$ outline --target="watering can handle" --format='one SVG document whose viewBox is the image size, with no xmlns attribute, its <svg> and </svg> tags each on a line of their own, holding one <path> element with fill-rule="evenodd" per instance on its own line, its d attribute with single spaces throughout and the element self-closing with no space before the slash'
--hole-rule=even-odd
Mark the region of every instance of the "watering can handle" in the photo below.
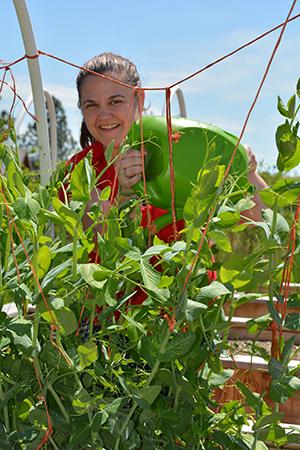
<svg viewBox="0 0 300 450">
<path fill-rule="evenodd" d="M 171 93 L 170 102 L 176 93 L 176 95 L 178 100 L 179 107 L 180 117 L 187 118 L 187 114 L 184 96 L 182 91 L 180 88 L 176 88 L 176 90 L 172 89 L 171 88 Z M 165 116 L 165 106 L 163 107 L 162 116 Z"/>
</svg>

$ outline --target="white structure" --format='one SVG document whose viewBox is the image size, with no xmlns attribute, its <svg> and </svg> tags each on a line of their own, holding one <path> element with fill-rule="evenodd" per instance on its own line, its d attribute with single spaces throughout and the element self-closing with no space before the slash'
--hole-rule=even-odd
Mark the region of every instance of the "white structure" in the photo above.
<svg viewBox="0 0 300 450">
<path fill-rule="evenodd" d="M 50 124 L 50 145 L 51 165 L 51 169 L 52 173 L 56 168 L 57 158 L 57 131 L 56 114 L 54 102 L 53 97 L 49 93 L 49 92 L 44 90 L 43 92 L 48 109 Z M 26 102 L 26 108 L 22 109 L 20 113 L 17 117 L 15 123 L 15 129 L 18 136 L 19 132 L 24 119 L 26 115 L 26 109 L 29 109 L 33 101 L 33 97 L 31 95 Z M 20 152 L 23 149 L 19 149 Z M 21 155 L 19 155 L 22 161 Z"/>
<path fill-rule="evenodd" d="M 38 58 L 33 59 L 27 58 L 32 91 L 35 114 L 37 121 L 37 132 L 40 160 L 40 176 L 41 184 L 48 185 L 51 173 L 50 147 L 46 114 L 45 102 Z M 23 39 L 26 55 L 31 56 L 35 56 L 37 52 L 33 31 L 25 0 L 13 0 L 19 23 Z"/>
</svg>

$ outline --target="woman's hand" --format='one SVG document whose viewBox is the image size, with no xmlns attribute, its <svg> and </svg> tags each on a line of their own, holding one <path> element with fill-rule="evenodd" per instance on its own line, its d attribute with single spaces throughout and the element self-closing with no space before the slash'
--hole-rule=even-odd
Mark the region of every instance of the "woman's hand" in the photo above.
<svg viewBox="0 0 300 450">
<path fill-rule="evenodd" d="M 267 185 L 266 183 L 257 172 L 257 162 L 256 157 L 252 149 L 249 145 L 244 145 L 245 148 L 248 156 L 248 170 L 249 168 L 248 175 L 248 179 L 250 183 L 254 185 L 257 189 L 262 189 L 268 186 Z"/>
<path fill-rule="evenodd" d="M 252 150 L 250 146 L 244 145 L 247 152 L 248 158 L 248 177 L 249 183 L 253 184 L 256 188 L 258 191 L 267 187 L 266 183 L 263 179 L 257 172 L 257 161 L 255 155 Z M 258 194 L 255 194 L 253 198 L 255 205 L 252 209 L 243 212 L 244 218 L 248 218 L 255 221 L 259 221 L 262 220 L 261 211 L 265 207 Z"/>
<path fill-rule="evenodd" d="M 256 172 L 257 168 L 257 162 L 256 157 L 252 149 L 249 145 L 244 145 L 244 147 L 246 150 L 248 158 L 249 177 L 250 177 Z"/>
<path fill-rule="evenodd" d="M 120 157 L 116 163 L 119 184 L 122 191 L 130 191 L 133 185 L 140 181 L 142 177 L 142 155 L 141 151 L 137 150 L 129 149 L 127 152 L 120 156 Z"/>
</svg>

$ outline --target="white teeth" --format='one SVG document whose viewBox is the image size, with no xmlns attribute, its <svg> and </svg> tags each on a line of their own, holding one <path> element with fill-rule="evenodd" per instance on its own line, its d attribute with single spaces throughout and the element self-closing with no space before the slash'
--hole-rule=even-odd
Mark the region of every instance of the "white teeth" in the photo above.
<svg viewBox="0 0 300 450">
<path fill-rule="evenodd" d="M 100 126 L 100 128 L 106 130 L 110 130 L 115 128 L 119 126 L 118 124 L 113 124 L 115 125 L 104 125 Z"/>
</svg>

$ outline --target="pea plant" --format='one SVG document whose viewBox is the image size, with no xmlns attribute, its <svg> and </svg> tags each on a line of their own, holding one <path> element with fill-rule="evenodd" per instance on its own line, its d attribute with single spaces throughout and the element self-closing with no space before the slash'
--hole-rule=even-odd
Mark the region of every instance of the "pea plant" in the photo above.
<svg viewBox="0 0 300 450">
<path fill-rule="evenodd" d="M 184 207 L 185 228 L 176 242 L 169 244 L 146 234 L 140 223 L 140 199 L 132 199 L 124 204 L 115 203 L 105 215 L 100 204 L 111 196 L 109 187 L 103 190 L 89 213 L 92 224 L 87 230 L 83 228 L 82 221 L 90 195 L 97 181 L 89 159 L 82 160 L 71 173 L 55 173 L 48 188 L 31 182 L 23 175 L 17 156 L 17 141 L 12 128 L 11 143 L 0 143 L 0 158 L 3 163 L 0 197 L 0 304 L 0 449 L 101 449 L 106 450 L 149 449 L 267 449 L 266 441 L 279 448 L 288 443 L 299 442 L 299 434 L 295 428 L 282 428 L 280 406 L 300 388 L 298 368 L 288 366 L 293 354 L 293 340 L 280 341 L 280 355 L 276 357 L 253 345 L 253 353 L 262 356 L 268 364 L 271 379 L 269 395 L 275 406 L 240 380 L 236 384 L 241 393 L 241 400 L 217 401 L 216 389 L 224 389 L 235 370 L 222 367 L 222 357 L 231 351 L 228 335 L 235 308 L 260 296 L 259 291 L 264 288 L 270 291 L 269 314 L 249 322 L 248 329 L 256 335 L 274 321 L 291 330 L 299 329 L 299 314 L 280 315 L 272 301 L 275 294 L 280 302 L 279 285 L 283 270 L 282 261 L 287 252 L 292 212 L 300 193 L 300 182 L 283 177 L 285 172 L 300 162 L 300 149 L 297 118 L 300 81 L 296 92 L 286 106 L 279 99 L 278 110 L 287 120 L 276 131 L 279 179 L 261 194 L 266 206 L 261 223 L 241 222 L 244 211 L 252 206 L 253 189 L 249 186 L 236 197 L 226 187 L 220 192 L 224 168 L 217 159 L 207 161 Z M 249 227 L 260 233 L 259 245 L 250 256 L 232 252 L 230 234 L 246 234 Z M 96 247 L 100 263 L 90 262 L 90 254 L 94 248 L 94 229 L 97 225 L 101 227 Z M 217 270 L 218 281 L 209 281 L 208 270 Z M 18 311 L 13 318 L 9 313 L 10 305 Z M 66 202 L 60 201 L 58 193 L 63 190 Z M 225 303 L 230 305 L 228 317 L 224 312 Z M 252 434 L 244 430 L 252 422 Z M 298 241 L 294 260 L 297 267 Z M 293 280 L 300 281 L 296 269 Z M 295 295 L 289 301 L 300 302 Z M 140 305 L 136 296 L 144 298 Z"/>
</svg>

